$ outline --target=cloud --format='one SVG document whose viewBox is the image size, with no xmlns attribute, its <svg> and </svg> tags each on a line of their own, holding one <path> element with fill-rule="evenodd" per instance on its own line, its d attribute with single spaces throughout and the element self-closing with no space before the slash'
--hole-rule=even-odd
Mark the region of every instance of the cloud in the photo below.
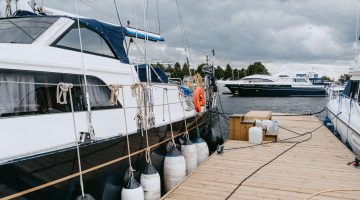
<svg viewBox="0 0 360 200">
<path fill-rule="evenodd" d="M 304 66 L 318 64 L 332 68 L 338 66 L 343 67 L 351 65 L 353 58 L 353 44 L 355 39 L 356 17 L 356 0 L 329 0 L 325 1 L 317 0 L 212 0 L 203 1 L 183 0 L 178 0 L 179 2 L 185 28 L 189 40 L 194 64 L 204 62 L 205 54 L 210 54 L 213 48 L 216 52 L 216 63 L 223 65 L 229 63 L 236 67 L 245 67 L 252 62 L 259 61 L 270 64 L 274 70 L 282 69 L 283 63 L 294 63 L 286 66 L 290 70 L 300 63 Z M 185 56 L 184 45 L 180 29 L 178 15 L 175 0 L 158 0 L 159 4 L 161 32 L 166 39 L 165 43 L 150 44 L 148 51 L 150 57 L 166 61 L 178 61 L 185 62 Z M 112 0 L 97 1 L 93 0 L 80 0 L 79 13 L 82 15 L 118 24 L 114 4 Z M 133 26 L 144 27 L 143 0 L 135 0 L 131 1 L 117 0 L 120 16 L 124 24 L 128 19 Z M 65 0 L 61 1 L 49 0 L 43 0 L 44 5 L 69 12 L 76 13 L 75 0 Z M 149 1 L 148 16 L 149 30 L 157 32 L 159 28 L 156 4 L 155 0 Z M 131 58 L 135 59 L 142 56 L 133 45 Z M 143 41 L 138 41 L 139 46 L 143 46 Z M 1 0 L 3 5 L 6 0 Z"/>
</svg>

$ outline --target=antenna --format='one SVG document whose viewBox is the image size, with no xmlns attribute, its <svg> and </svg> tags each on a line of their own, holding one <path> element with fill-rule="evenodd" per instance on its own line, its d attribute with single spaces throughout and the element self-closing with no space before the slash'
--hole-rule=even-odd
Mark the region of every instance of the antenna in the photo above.
<svg viewBox="0 0 360 200">
<path fill-rule="evenodd" d="M 358 43 L 359 39 L 360 39 L 358 34 L 359 24 L 359 0 L 357 2 L 357 13 L 356 28 L 355 43 L 355 58 L 354 58 L 356 66 L 358 66 Z"/>
<path fill-rule="evenodd" d="M 11 2 L 11 0 L 6 0 L 6 3 L 5 16 L 8 17 L 12 15 Z"/>
</svg>

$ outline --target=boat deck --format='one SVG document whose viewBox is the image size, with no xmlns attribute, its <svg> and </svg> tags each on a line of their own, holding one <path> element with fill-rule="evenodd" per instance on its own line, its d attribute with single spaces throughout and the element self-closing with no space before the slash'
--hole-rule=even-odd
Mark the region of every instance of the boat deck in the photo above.
<svg viewBox="0 0 360 200">
<path fill-rule="evenodd" d="M 346 164 L 354 159 L 354 154 L 349 150 L 324 126 L 313 133 L 310 140 L 300 143 L 290 149 L 296 142 L 309 138 L 311 134 L 285 141 L 280 141 L 298 135 L 280 128 L 278 142 L 259 146 L 230 150 L 226 149 L 249 146 L 249 142 L 231 140 L 226 143 L 224 154 L 215 153 L 194 172 L 176 187 L 165 195 L 163 199 L 276 199 L 345 199 L 360 199 L 360 169 L 356 169 L 351 165 Z M 314 130 L 322 124 L 315 116 L 273 116 L 273 119 L 277 120 L 282 127 L 301 133 Z M 328 192 L 312 197 L 312 195 L 323 191 Z M 329 191 L 327 190 L 359 190 L 357 191 Z M 276 156 L 280 156 L 271 162 Z M 261 166 L 265 167 L 258 170 Z M 257 172 L 251 176 L 256 170 Z"/>
</svg>

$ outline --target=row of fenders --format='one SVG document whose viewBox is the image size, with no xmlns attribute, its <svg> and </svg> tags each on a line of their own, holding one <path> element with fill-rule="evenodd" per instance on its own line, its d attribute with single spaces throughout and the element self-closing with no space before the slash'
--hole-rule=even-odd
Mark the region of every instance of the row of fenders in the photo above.
<svg viewBox="0 0 360 200">
<path fill-rule="evenodd" d="M 181 146 L 181 152 L 173 141 L 168 146 L 168 151 L 164 159 L 163 174 L 164 192 L 168 192 L 179 183 L 188 175 L 192 173 L 200 164 L 208 158 L 209 154 L 209 149 L 207 143 L 201 138 L 198 133 L 192 142 L 187 136 L 184 141 Z M 149 162 L 140 177 L 140 183 L 137 182 L 134 176 L 130 176 L 127 181 L 121 192 L 121 200 L 156 200 L 161 198 L 161 180 L 159 174 L 153 165 Z"/>
</svg>

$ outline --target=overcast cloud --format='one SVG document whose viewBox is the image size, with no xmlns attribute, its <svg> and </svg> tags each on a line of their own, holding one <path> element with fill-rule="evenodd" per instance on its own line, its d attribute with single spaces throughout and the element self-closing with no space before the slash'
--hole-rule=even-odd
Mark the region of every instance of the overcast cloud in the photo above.
<svg viewBox="0 0 360 200">
<path fill-rule="evenodd" d="M 204 61 L 205 54 L 210 54 L 213 48 L 216 52 L 216 63 L 223 65 L 229 63 L 235 67 L 245 67 L 250 63 L 257 61 L 265 63 L 272 73 L 287 72 L 295 70 L 317 70 L 336 77 L 338 73 L 347 72 L 347 68 L 352 65 L 354 56 L 354 46 L 356 22 L 356 0 L 232 0 L 208 0 L 204 1 L 184 0 L 179 1 L 185 27 L 189 40 L 194 63 L 199 63 Z M 184 46 L 179 25 L 175 0 L 158 0 L 159 4 L 161 32 L 166 41 L 159 44 L 150 44 L 149 53 L 151 58 L 167 62 L 185 61 Z M 96 1 L 92 0 L 81 0 L 79 14 L 84 16 L 93 17 L 105 21 L 118 24 L 115 11 L 113 0 Z M 129 1 L 117 0 L 121 19 L 124 24 L 130 19 L 132 26 L 143 27 L 143 0 L 135 0 Z M 43 0 L 43 5 L 65 11 L 75 13 L 75 0 L 65 0 L 61 1 L 49 0 Z M 154 32 L 158 31 L 156 0 L 149 0 L 149 29 Z M 108 12 L 106 15 L 91 7 L 85 2 L 89 2 Z M 142 57 L 134 46 L 131 51 L 133 59 Z M 143 46 L 143 41 L 138 41 L 139 45 Z M 5 0 L 1 0 L 3 5 Z M 36 3 L 41 4 L 40 0 Z"/>
</svg>

